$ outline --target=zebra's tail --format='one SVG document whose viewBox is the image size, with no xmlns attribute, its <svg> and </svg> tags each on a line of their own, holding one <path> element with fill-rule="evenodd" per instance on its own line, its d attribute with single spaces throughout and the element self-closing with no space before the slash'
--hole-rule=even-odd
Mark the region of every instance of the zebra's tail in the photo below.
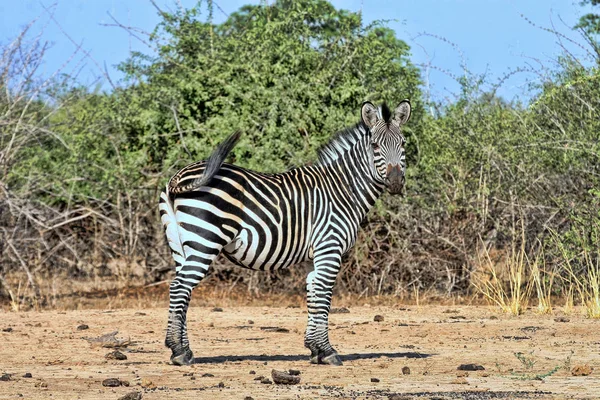
<svg viewBox="0 0 600 400">
<path fill-rule="evenodd" d="M 224 161 L 239 140 L 242 132 L 238 131 L 231 135 L 224 141 L 219 144 L 206 161 L 205 168 L 202 176 L 194 179 L 189 183 L 185 185 L 179 185 L 180 176 L 177 174 L 168 182 L 167 189 L 169 194 L 176 194 L 195 190 L 207 184 L 220 169 Z"/>
</svg>

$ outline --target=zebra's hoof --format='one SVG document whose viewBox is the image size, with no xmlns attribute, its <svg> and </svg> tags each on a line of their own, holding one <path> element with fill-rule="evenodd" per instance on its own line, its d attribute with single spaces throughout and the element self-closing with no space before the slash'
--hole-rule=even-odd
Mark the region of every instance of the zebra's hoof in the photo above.
<svg viewBox="0 0 600 400">
<path fill-rule="evenodd" d="M 176 355 L 174 353 L 171 357 L 171 362 L 175 365 L 190 365 L 194 363 L 194 359 L 193 352 L 188 348 L 182 354 Z"/>
<path fill-rule="evenodd" d="M 324 364 L 332 365 L 335 366 L 339 366 L 343 365 L 341 359 L 337 353 L 333 353 L 329 355 L 319 359 L 319 363 Z"/>
<path fill-rule="evenodd" d="M 319 353 L 319 350 L 312 350 L 311 353 L 310 360 L 311 364 L 324 364 L 338 366 L 344 365 L 343 364 L 338 354 L 334 351 L 327 354 Z"/>
</svg>

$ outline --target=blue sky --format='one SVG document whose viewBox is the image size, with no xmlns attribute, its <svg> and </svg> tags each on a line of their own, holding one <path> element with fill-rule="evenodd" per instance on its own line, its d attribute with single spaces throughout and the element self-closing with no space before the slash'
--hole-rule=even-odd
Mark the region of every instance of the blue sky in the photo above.
<svg viewBox="0 0 600 400">
<path fill-rule="evenodd" d="M 391 20 L 387 24 L 411 46 L 413 63 L 423 65 L 424 78 L 433 100 L 453 99 L 459 88 L 453 77 L 464 75 L 466 67 L 471 74 L 486 74 L 488 82 L 496 82 L 508 72 L 517 68 L 531 68 L 542 73 L 555 67 L 555 61 L 562 51 L 560 42 L 556 36 L 530 24 L 522 15 L 540 27 L 554 28 L 580 44 L 584 39 L 570 29 L 588 9 L 580 7 L 577 1 L 559 0 L 332 0 L 334 6 L 355 11 L 361 10 L 366 23 L 379 19 Z M 114 23 L 109 14 L 125 25 L 151 31 L 159 20 L 156 10 L 149 0 L 0 0 L 0 43 L 5 44 L 17 35 L 26 24 L 37 18 L 31 32 L 51 44 L 41 74 L 49 75 L 62 67 L 63 72 L 77 75 L 80 82 L 86 85 L 101 84 L 104 89 L 110 88 L 101 72 L 105 67 L 112 80 L 117 83 L 123 77 L 114 67 L 120 62 L 126 60 L 131 50 L 150 52 L 149 48 L 120 28 L 103 25 Z M 497 93 L 509 99 L 519 96 L 526 99 L 532 94 L 527 83 L 539 81 L 537 73 L 530 72 L 513 75 L 501 87 Z M 224 20 L 228 14 L 245 4 L 259 2 L 250 0 L 215 0 L 215 23 Z M 562 44 L 578 57 L 585 57 L 585 51 L 563 39 Z M 156 0 L 158 6 L 165 9 L 177 7 L 177 0 Z M 178 0 L 185 7 L 196 5 L 197 0 Z"/>
</svg>

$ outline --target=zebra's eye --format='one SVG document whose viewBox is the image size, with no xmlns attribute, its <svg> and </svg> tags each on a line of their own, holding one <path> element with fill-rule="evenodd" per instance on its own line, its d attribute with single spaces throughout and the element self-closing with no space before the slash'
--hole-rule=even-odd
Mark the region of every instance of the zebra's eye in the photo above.
<svg viewBox="0 0 600 400">
<path fill-rule="evenodd" d="M 378 151 L 380 150 L 380 146 L 376 143 L 372 143 L 371 145 L 374 151 Z"/>
</svg>

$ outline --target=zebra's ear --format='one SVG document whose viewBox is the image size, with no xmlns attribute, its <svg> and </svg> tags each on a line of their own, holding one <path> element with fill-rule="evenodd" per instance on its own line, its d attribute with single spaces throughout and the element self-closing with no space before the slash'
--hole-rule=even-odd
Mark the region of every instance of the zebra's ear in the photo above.
<svg viewBox="0 0 600 400">
<path fill-rule="evenodd" d="M 411 106 L 409 100 L 405 99 L 398 105 L 394 112 L 393 120 L 396 125 L 400 126 L 406 123 L 410 119 L 411 111 Z"/>
<path fill-rule="evenodd" d="M 378 111 L 376 107 L 370 102 L 367 101 L 362 104 L 361 111 L 361 117 L 363 122 L 370 128 L 375 125 L 378 119 Z"/>
</svg>

